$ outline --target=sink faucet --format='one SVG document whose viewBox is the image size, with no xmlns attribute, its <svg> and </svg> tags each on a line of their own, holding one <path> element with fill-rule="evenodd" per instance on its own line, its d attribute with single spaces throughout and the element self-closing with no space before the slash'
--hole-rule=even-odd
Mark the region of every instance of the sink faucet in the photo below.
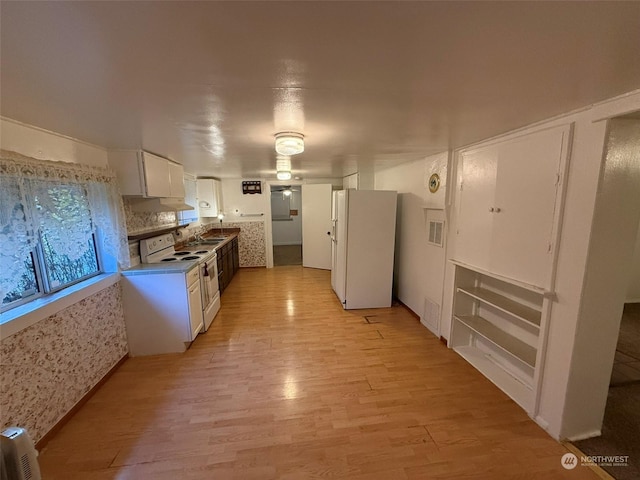
<svg viewBox="0 0 640 480">
<path fill-rule="evenodd" d="M 219 213 L 217 217 L 219 219 L 220 225 L 220 233 L 222 237 L 223 235 L 223 221 L 224 215 L 223 213 Z"/>
<path fill-rule="evenodd" d="M 201 234 L 202 233 L 197 233 L 195 237 L 197 242 L 203 242 L 204 240 Z"/>
</svg>

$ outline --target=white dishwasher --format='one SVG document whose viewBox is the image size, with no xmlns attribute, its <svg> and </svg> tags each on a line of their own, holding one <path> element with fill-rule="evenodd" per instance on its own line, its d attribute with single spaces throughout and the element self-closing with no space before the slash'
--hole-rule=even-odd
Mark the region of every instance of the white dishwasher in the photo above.
<svg viewBox="0 0 640 480">
<path fill-rule="evenodd" d="M 122 272 L 123 304 L 128 341 L 131 356 L 136 356 L 184 352 L 195 338 L 203 327 L 203 313 L 198 262 L 184 262 L 169 264 L 143 264 Z"/>
</svg>

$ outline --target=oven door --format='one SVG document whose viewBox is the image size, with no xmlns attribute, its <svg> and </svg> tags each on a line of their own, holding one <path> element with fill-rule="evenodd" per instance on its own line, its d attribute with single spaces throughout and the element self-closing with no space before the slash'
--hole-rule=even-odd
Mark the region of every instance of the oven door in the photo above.
<svg viewBox="0 0 640 480">
<path fill-rule="evenodd" d="M 214 255 L 208 259 L 201 269 L 201 284 L 203 295 L 204 332 L 208 329 L 220 308 L 220 297 L 218 287 L 217 256 Z"/>
</svg>

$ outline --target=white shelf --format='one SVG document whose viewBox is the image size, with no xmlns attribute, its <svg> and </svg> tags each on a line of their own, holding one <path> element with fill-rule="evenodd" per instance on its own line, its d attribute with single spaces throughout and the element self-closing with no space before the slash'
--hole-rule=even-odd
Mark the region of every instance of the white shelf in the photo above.
<svg viewBox="0 0 640 480">
<path fill-rule="evenodd" d="M 496 274 L 454 259 L 449 259 L 449 261 L 455 265 L 492 278 L 508 283 L 512 284 L 541 295 L 544 297 L 554 297 L 556 293 L 538 286 Z"/>
<path fill-rule="evenodd" d="M 536 349 L 513 336 L 507 333 L 480 316 L 472 315 L 466 315 L 462 316 L 455 316 L 454 318 L 492 343 L 518 360 L 524 363 L 530 367 L 535 369 L 536 355 Z"/>
<path fill-rule="evenodd" d="M 454 350 L 508 395 L 526 411 L 531 411 L 533 404 L 533 392 L 532 388 L 524 383 L 519 379 L 509 373 L 492 360 L 489 355 L 477 348 L 472 346 L 459 346 L 454 348 Z"/>
<path fill-rule="evenodd" d="M 457 290 L 495 308 L 512 316 L 539 329 L 541 321 L 541 312 L 489 290 L 480 287 L 464 288 L 459 287 Z"/>
</svg>

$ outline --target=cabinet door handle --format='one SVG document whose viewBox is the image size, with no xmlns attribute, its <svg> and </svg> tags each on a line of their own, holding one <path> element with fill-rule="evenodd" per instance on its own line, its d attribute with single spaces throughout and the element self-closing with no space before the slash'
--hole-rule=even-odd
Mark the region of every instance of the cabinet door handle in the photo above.
<svg viewBox="0 0 640 480">
<path fill-rule="evenodd" d="M 490 207 L 489 210 L 489 212 L 494 212 L 495 208 L 494 210 L 494 207 Z"/>
<path fill-rule="evenodd" d="M 497 207 L 496 206 L 495 211 L 496 213 L 500 213 L 501 212 L 501 208 Z"/>
</svg>

